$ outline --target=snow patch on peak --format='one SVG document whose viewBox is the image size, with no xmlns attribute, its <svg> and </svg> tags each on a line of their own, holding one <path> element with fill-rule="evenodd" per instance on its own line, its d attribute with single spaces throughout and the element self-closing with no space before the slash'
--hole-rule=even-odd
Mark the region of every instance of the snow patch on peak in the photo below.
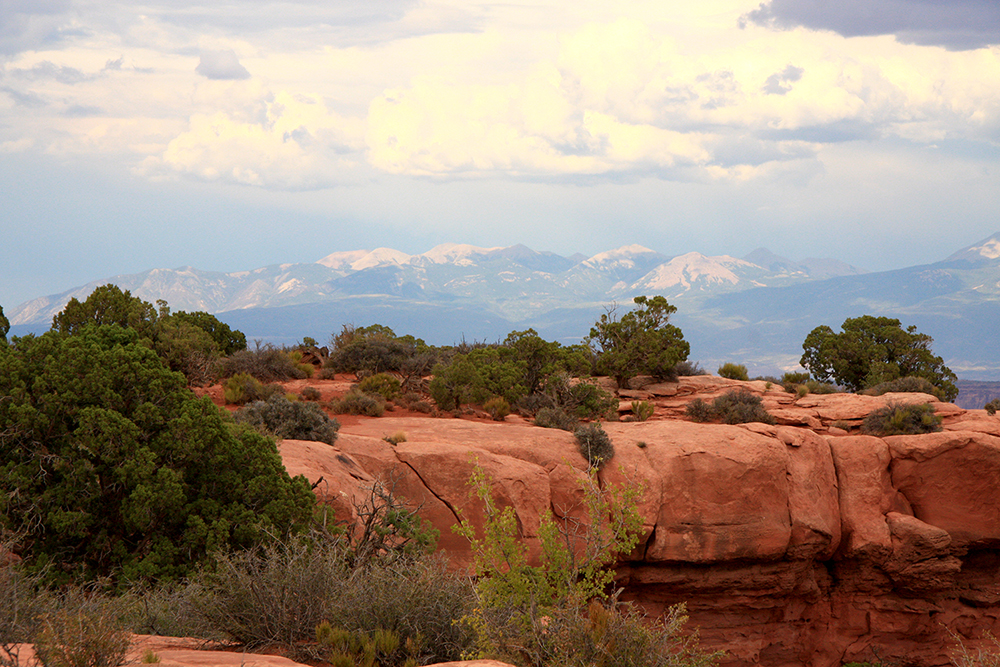
<svg viewBox="0 0 1000 667">
<path fill-rule="evenodd" d="M 976 252 L 984 258 L 992 259 L 996 259 L 1000 258 L 1000 240 L 993 238 L 984 243 L 983 245 L 971 248 L 972 251 Z"/>
<path fill-rule="evenodd" d="M 706 284 L 739 283 L 740 279 L 732 269 L 759 268 L 755 264 L 726 255 L 709 257 L 697 252 L 691 252 L 673 258 L 668 262 L 658 267 L 645 276 L 634 287 L 661 290 L 678 286 L 690 289 L 697 283 Z"/>
<path fill-rule="evenodd" d="M 365 249 L 363 250 L 345 251 L 335 252 L 315 262 L 335 270 L 348 268 L 352 264 L 371 252 L 370 250 Z"/>
<path fill-rule="evenodd" d="M 381 247 L 369 252 L 359 259 L 350 264 L 350 268 L 355 271 L 380 266 L 399 266 L 410 262 L 412 256 L 402 252 L 389 248 Z"/>
<path fill-rule="evenodd" d="M 632 244 L 612 250 L 596 254 L 583 262 L 583 264 L 592 267 L 611 264 L 632 266 L 634 263 L 631 258 L 638 255 L 656 252 L 638 244 Z"/>
<path fill-rule="evenodd" d="M 472 263 L 469 257 L 473 255 L 482 255 L 504 249 L 500 247 L 485 248 L 464 244 L 446 243 L 437 246 L 419 256 L 436 264 L 454 263 L 460 265 L 468 265 Z"/>
</svg>

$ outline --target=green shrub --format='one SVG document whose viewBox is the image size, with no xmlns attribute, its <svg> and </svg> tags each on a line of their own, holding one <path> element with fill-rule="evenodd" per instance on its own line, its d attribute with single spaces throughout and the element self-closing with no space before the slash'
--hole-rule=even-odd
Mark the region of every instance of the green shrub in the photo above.
<svg viewBox="0 0 1000 667">
<path fill-rule="evenodd" d="M 381 398 L 367 394 L 356 389 L 352 389 L 340 399 L 333 400 L 330 405 L 331 411 L 337 414 L 349 414 L 373 417 L 381 417 L 385 409 L 385 403 Z"/>
<path fill-rule="evenodd" d="M 493 420 L 498 421 L 503 421 L 506 416 L 510 414 L 510 405 L 503 397 L 497 396 L 487 401 L 483 407 Z"/>
<path fill-rule="evenodd" d="M 392 400 L 401 394 L 401 382 L 395 377 L 387 373 L 377 373 L 361 380 L 357 388 L 366 393 L 379 395 L 386 400 Z"/>
<path fill-rule="evenodd" d="M 522 667 L 689 667 L 714 665 L 719 655 L 702 653 L 695 638 L 685 638 L 680 633 L 685 620 L 683 607 L 672 608 L 664 619 L 650 623 L 635 608 L 618 602 L 617 592 L 607 596 L 614 577 L 613 566 L 619 555 L 633 550 L 642 524 L 635 505 L 642 489 L 598 485 L 596 470 L 592 470 L 583 486 L 587 516 L 579 525 L 544 513 L 540 523 L 542 554 L 538 565 L 528 565 L 527 548 L 518 536 L 518 522 L 513 508 L 500 506 L 492 497 L 490 480 L 477 465 L 470 483 L 483 505 L 485 523 L 481 539 L 473 525 L 463 517 L 458 532 L 470 540 L 476 569 L 476 607 L 467 619 L 475 634 L 475 656 L 504 661 Z"/>
<path fill-rule="evenodd" d="M 727 362 L 718 368 L 718 375 L 721 377 L 734 380 L 749 381 L 748 369 L 743 365 Z"/>
<path fill-rule="evenodd" d="M 696 398 L 688 404 L 685 410 L 686 415 L 694 421 L 699 422 L 709 422 L 714 418 L 714 414 L 711 405 L 700 398 Z"/>
<path fill-rule="evenodd" d="M 619 386 L 626 386 L 629 379 L 641 374 L 647 374 L 660 379 L 670 378 L 679 362 L 687 358 L 690 348 L 679 328 L 669 323 L 669 317 L 676 311 L 676 307 L 669 305 L 664 296 L 637 296 L 633 300 L 637 307 L 619 318 L 614 308 L 602 315 L 592 328 L 585 343 L 596 350 L 596 368 L 598 372 L 615 378 Z"/>
<path fill-rule="evenodd" d="M 574 435 L 577 441 L 579 449 L 590 465 L 596 468 L 600 468 L 607 464 L 614 456 L 614 447 L 609 436 L 597 422 L 581 426 L 574 431 Z"/>
<path fill-rule="evenodd" d="M 321 391 L 315 387 L 307 386 L 302 389 L 299 395 L 300 398 L 305 401 L 319 401 L 321 397 Z"/>
<path fill-rule="evenodd" d="M 429 402 L 423 400 L 419 400 L 410 404 L 408 407 L 411 411 L 427 414 L 433 412 L 434 408 Z"/>
<path fill-rule="evenodd" d="M 795 386 L 806 383 L 811 378 L 808 372 L 802 371 L 804 372 L 785 372 L 779 382 L 784 386 L 790 385 Z"/>
<path fill-rule="evenodd" d="M 338 628 L 354 633 L 374 636 L 379 630 L 396 635 L 399 640 L 398 650 L 388 652 L 381 665 L 403 665 L 411 658 L 419 665 L 461 660 L 472 647 L 472 638 L 469 627 L 460 620 L 470 612 L 472 593 L 469 577 L 449 571 L 445 560 L 437 558 L 422 558 L 389 565 L 377 562 L 366 568 L 353 570 L 349 580 L 335 600 L 331 619 L 335 619 Z"/>
<path fill-rule="evenodd" d="M 585 381 L 581 381 L 570 387 L 568 399 L 564 402 L 566 409 L 570 410 L 582 419 L 589 419 L 608 418 L 612 412 L 617 412 L 618 400 L 608 392 L 600 387 Z"/>
<path fill-rule="evenodd" d="M 541 408 L 534 418 L 534 423 L 539 426 L 546 428 L 555 428 L 572 432 L 575 430 L 579 422 L 577 418 L 558 408 Z"/>
<path fill-rule="evenodd" d="M 251 375 L 244 373 L 240 373 L 227 378 L 223 383 L 224 400 L 227 404 L 236 405 L 243 405 L 250 402 L 266 400 L 275 395 L 284 395 L 284 388 L 277 383 L 264 384 Z"/>
<path fill-rule="evenodd" d="M 990 401 L 984 405 L 984 408 L 990 416 L 995 415 L 1000 407 L 1000 398 L 998 398 Z"/>
<path fill-rule="evenodd" d="M 700 399 L 696 399 L 687 405 L 686 415 L 696 422 L 706 422 L 718 419 L 727 424 L 736 424 L 754 422 L 759 422 L 767 424 L 775 424 L 775 418 L 764 409 L 761 397 L 745 389 L 739 389 L 730 391 L 718 397 L 710 404 Z"/>
<path fill-rule="evenodd" d="M 213 567 L 199 572 L 194 578 L 197 610 L 206 625 L 248 648 L 277 644 L 289 647 L 312 639 L 317 625 L 334 614 L 334 600 L 348 583 L 350 575 L 343 553 L 343 544 L 336 541 L 298 539 L 283 543 L 276 542 L 242 551 L 230 551 L 219 554 Z"/>
<path fill-rule="evenodd" d="M 931 383 L 930 381 L 923 377 L 908 376 L 880 383 L 859 392 L 864 395 L 879 396 L 886 394 L 898 392 L 903 393 L 923 393 L 931 395 L 942 401 L 945 400 L 945 392 Z"/>
<path fill-rule="evenodd" d="M 44 667 L 117 667 L 125 663 L 126 654 L 131 644 L 131 635 L 118 619 L 118 602 L 98 596 L 87 597 L 78 592 L 69 592 L 60 601 L 58 608 L 40 616 L 40 626 L 34 639 L 34 647 L 37 658 Z"/>
<path fill-rule="evenodd" d="M 685 377 L 705 375 L 708 373 L 696 362 L 692 362 L 688 360 L 684 360 L 677 363 L 674 368 L 674 375 L 680 377 Z"/>
<path fill-rule="evenodd" d="M 215 548 L 248 546 L 268 535 L 281 535 L 298 530 L 311 520 L 314 499 L 305 478 L 290 479 L 272 440 L 227 421 L 208 398 L 195 399 L 182 375 L 169 371 L 133 329 L 92 325 L 71 336 L 54 332 L 35 337 L 23 337 L 0 351 L 0 424 L 4 424 L 4 465 L 0 469 L 0 488 L 4 488 L 3 524 L 24 537 L 26 565 L 58 583 L 110 577 L 112 582 L 184 577 Z"/>
<path fill-rule="evenodd" d="M 291 401 L 280 395 L 273 395 L 266 401 L 255 401 L 238 410 L 234 416 L 237 422 L 246 423 L 261 432 L 282 439 L 292 439 L 324 442 L 331 445 L 335 442 L 340 425 L 336 420 L 331 419 L 314 403 Z"/>
<path fill-rule="evenodd" d="M 934 414 L 934 408 L 928 404 L 891 404 L 870 413 L 864 420 L 861 429 L 863 433 L 882 436 L 895 435 L 921 434 L 940 431 L 942 418 Z"/>
<path fill-rule="evenodd" d="M 631 406 L 632 411 L 638 421 L 643 422 L 649 419 L 654 414 L 655 410 L 654 406 L 647 401 L 632 401 Z"/>
<path fill-rule="evenodd" d="M 730 424 L 736 424 L 754 422 L 759 422 L 767 424 L 775 424 L 775 419 L 765 410 L 761 397 L 746 390 L 742 389 L 728 392 L 716 398 L 713 402 L 712 407 L 713 413 L 725 423 Z"/>
<path fill-rule="evenodd" d="M 229 377 L 239 374 L 248 374 L 265 383 L 294 379 L 303 379 L 308 377 L 307 372 L 297 366 L 295 360 L 286 352 L 270 344 L 264 345 L 258 344 L 254 350 L 247 349 L 239 351 L 221 361 L 219 365 L 219 373 L 221 377 Z"/>
</svg>

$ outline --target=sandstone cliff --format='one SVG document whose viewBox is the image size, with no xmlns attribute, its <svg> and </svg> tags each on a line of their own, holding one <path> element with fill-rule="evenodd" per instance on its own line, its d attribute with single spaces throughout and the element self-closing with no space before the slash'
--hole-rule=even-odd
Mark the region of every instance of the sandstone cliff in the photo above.
<svg viewBox="0 0 1000 667">
<path fill-rule="evenodd" d="M 684 600 L 706 646 L 728 650 L 727 665 L 834 667 L 851 660 L 877 660 L 924 667 L 949 665 L 955 636 L 976 647 L 985 629 L 1000 635 L 1000 420 L 981 411 L 966 411 L 919 393 L 871 397 L 840 394 L 798 398 L 761 382 L 742 383 L 705 376 L 620 392 L 625 400 L 643 398 L 657 404 L 653 421 L 605 424 L 617 453 L 601 475 L 607 481 L 642 483 L 643 544 L 620 563 L 620 581 L 629 597 L 654 613 Z M 453 419 L 383 417 L 344 426 L 336 446 L 289 440 L 279 445 L 289 471 L 322 481 L 316 490 L 331 503 L 341 519 L 350 520 L 353 502 L 375 478 L 395 479 L 396 492 L 423 506 L 420 512 L 442 532 L 439 544 L 459 567 L 470 562 L 467 542 L 450 531 L 459 511 L 477 517 L 467 484 L 475 459 L 494 479 L 497 499 L 515 508 L 523 539 L 536 548 L 540 512 L 549 507 L 558 517 L 580 510 L 580 479 L 587 466 L 570 433 L 539 428 L 511 416 L 502 424 Z M 684 406 L 695 397 L 710 398 L 738 384 L 759 393 L 779 422 L 777 426 L 696 424 L 682 419 Z M 854 428 L 871 410 L 891 402 L 929 402 L 946 421 L 943 433 L 880 438 L 858 435 Z M 394 447 L 380 438 L 402 429 L 408 440 Z"/>
</svg>

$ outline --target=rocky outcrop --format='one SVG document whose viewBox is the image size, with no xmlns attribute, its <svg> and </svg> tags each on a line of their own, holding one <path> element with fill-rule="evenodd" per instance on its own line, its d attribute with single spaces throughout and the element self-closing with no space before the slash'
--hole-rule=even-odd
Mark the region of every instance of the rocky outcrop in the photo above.
<svg viewBox="0 0 1000 667">
<path fill-rule="evenodd" d="M 984 630 L 1000 633 L 1000 421 L 980 411 L 964 411 L 919 394 L 872 397 L 837 395 L 798 398 L 763 385 L 710 378 L 681 383 L 666 391 L 649 384 L 641 388 L 658 407 L 653 421 L 605 424 L 617 453 L 601 474 L 602 481 L 642 485 L 639 506 L 645 525 L 642 545 L 619 564 L 626 596 L 654 613 L 683 601 L 706 646 L 728 650 L 724 664 L 833 667 L 848 661 L 879 660 L 924 667 L 949 665 L 954 633 L 975 648 Z M 280 447 L 288 469 L 324 482 L 315 489 L 332 503 L 343 520 L 351 521 L 350 505 L 374 479 L 390 480 L 441 532 L 440 544 L 458 568 L 469 564 L 468 544 L 450 530 L 459 515 L 481 524 L 481 513 L 466 484 L 476 462 L 492 476 L 497 501 L 514 508 L 521 533 L 532 551 L 537 551 L 539 515 L 548 509 L 558 516 L 579 515 L 585 463 L 570 433 L 535 427 L 511 416 L 505 424 L 411 417 L 368 420 L 345 427 L 335 446 L 286 440 Z M 786 410 L 786 418 L 778 426 L 695 424 L 678 418 L 684 400 L 723 392 L 735 385 L 750 385 L 772 410 Z M 880 438 L 845 434 L 873 408 L 903 400 L 929 402 L 946 418 L 947 430 L 937 434 Z M 380 438 L 404 430 L 407 441 L 394 446 Z"/>
</svg>

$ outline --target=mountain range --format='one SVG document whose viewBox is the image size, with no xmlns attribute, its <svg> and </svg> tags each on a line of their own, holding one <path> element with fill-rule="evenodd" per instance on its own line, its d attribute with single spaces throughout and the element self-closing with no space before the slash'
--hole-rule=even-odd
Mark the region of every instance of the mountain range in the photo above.
<svg viewBox="0 0 1000 667">
<path fill-rule="evenodd" d="M 821 323 L 836 327 L 846 318 L 870 313 L 896 317 L 935 338 L 934 348 L 960 376 L 975 379 L 1000 378 L 1000 350 L 991 349 L 1000 320 L 1000 232 L 933 264 L 872 274 L 835 259 L 811 258 L 796 262 L 759 248 L 743 258 L 688 253 L 671 257 L 639 245 L 629 245 L 590 256 L 537 252 L 522 245 L 490 248 L 448 243 L 414 256 L 389 248 L 333 252 L 314 263 L 275 265 L 233 273 L 209 272 L 187 267 L 116 276 L 22 304 L 8 312 L 13 334 L 44 330 L 70 298 L 84 299 L 98 284 L 113 283 L 148 301 L 166 300 L 174 310 L 205 310 L 245 332 L 249 338 L 291 344 L 306 336 L 323 339 L 346 323 L 361 325 L 377 322 L 441 345 L 466 340 L 495 340 L 516 329 L 534 328 L 545 338 L 578 343 L 605 309 L 628 305 L 635 295 L 662 295 L 679 308 L 673 319 L 691 343 L 693 357 L 710 370 L 723 361 L 743 362 L 754 372 L 776 372 L 796 366 L 806 334 Z"/>
</svg>

